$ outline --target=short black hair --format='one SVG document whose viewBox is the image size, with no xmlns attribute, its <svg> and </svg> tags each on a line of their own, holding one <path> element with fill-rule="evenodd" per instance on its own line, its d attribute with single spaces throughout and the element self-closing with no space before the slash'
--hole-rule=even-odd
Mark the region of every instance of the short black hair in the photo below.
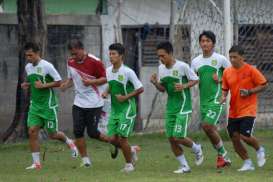
<svg viewBox="0 0 273 182">
<path fill-rule="evenodd" d="M 172 44 L 168 41 L 163 41 L 165 42 L 160 42 L 157 46 L 156 48 L 157 50 L 162 49 L 164 50 L 169 54 L 173 53 L 173 48 Z"/>
<path fill-rule="evenodd" d="M 83 44 L 79 39 L 73 39 L 69 41 L 68 45 L 68 49 L 70 50 L 74 48 L 77 49 L 84 49 L 84 45 Z"/>
<path fill-rule="evenodd" d="M 245 55 L 244 54 L 244 49 L 240 46 L 238 45 L 234 45 L 230 48 L 229 53 L 237 53 L 241 56 Z"/>
<path fill-rule="evenodd" d="M 24 46 L 24 51 L 31 50 L 36 53 L 39 52 L 40 52 L 41 48 L 40 50 L 40 45 L 38 43 L 32 42 L 27 42 Z"/>
<path fill-rule="evenodd" d="M 125 54 L 125 50 L 124 46 L 120 43 L 114 43 L 109 46 L 109 50 L 113 50 L 117 51 L 119 55 L 124 55 Z"/>
<path fill-rule="evenodd" d="M 200 42 L 203 36 L 204 36 L 210 39 L 213 43 L 214 45 L 216 42 L 216 38 L 215 34 L 211 31 L 207 30 L 204 30 L 199 36 L 199 42 Z"/>
</svg>

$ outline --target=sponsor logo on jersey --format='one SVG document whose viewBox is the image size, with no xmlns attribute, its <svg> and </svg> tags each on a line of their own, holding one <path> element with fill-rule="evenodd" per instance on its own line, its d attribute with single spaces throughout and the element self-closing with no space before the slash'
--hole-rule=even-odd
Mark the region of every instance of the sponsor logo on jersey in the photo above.
<svg viewBox="0 0 273 182">
<path fill-rule="evenodd" d="M 118 81 L 124 81 L 124 76 L 122 75 L 118 75 Z"/>
<path fill-rule="evenodd" d="M 37 72 L 38 74 L 42 74 L 42 68 L 41 67 L 37 67 Z"/>
<path fill-rule="evenodd" d="M 178 74 L 178 70 L 173 70 L 173 74 L 172 72 L 173 76 L 176 76 L 177 78 Z"/>
<path fill-rule="evenodd" d="M 212 60 L 211 63 L 212 66 L 216 66 L 217 64 L 217 60 Z"/>
</svg>

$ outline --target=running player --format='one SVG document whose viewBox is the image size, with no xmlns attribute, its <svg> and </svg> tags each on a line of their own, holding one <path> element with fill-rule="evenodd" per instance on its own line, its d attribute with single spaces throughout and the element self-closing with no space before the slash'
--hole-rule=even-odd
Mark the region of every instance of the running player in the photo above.
<svg viewBox="0 0 273 182">
<path fill-rule="evenodd" d="M 173 152 L 180 164 L 180 168 L 173 173 L 185 173 L 190 172 L 190 168 L 186 159 L 184 153 L 182 146 L 185 146 L 191 148 L 195 155 L 196 160 L 195 161 L 196 165 L 200 165 L 203 161 L 203 156 L 201 146 L 197 144 L 187 137 L 187 127 L 190 121 L 191 117 L 192 110 L 190 88 L 191 87 L 198 83 L 198 79 L 197 75 L 193 72 L 187 64 L 174 58 L 173 55 L 173 45 L 169 42 L 161 42 L 157 47 L 157 54 L 162 64 L 159 67 L 159 82 L 156 74 L 151 75 L 151 81 L 153 84 L 159 91 L 164 92 L 166 91 L 168 95 L 168 99 L 166 107 L 165 118 L 165 124 L 166 134 L 171 145 L 171 148 Z"/>
<path fill-rule="evenodd" d="M 216 41 L 215 34 L 210 31 L 203 31 L 199 36 L 199 43 L 203 53 L 197 57 L 192 60 L 191 66 L 194 71 L 198 74 L 199 78 L 200 105 L 200 110 L 202 123 L 202 127 L 218 154 L 217 157 L 217 163 L 216 167 L 219 168 L 232 164 L 228 157 L 226 149 L 224 147 L 223 142 L 217 130 L 216 126 L 218 122 L 223 110 L 223 106 L 219 103 L 221 96 L 221 82 L 222 74 L 224 69 L 230 66 L 230 63 L 224 56 L 214 52 L 214 49 Z"/>
<path fill-rule="evenodd" d="M 267 81 L 260 71 L 254 67 L 250 65 L 245 62 L 244 51 L 240 46 L 233 46 L 229 51 L 230 60 L 232 65 L 233 66 L 228 68 L 224 71 L 223 78 L 223 83 L 222 88 L 223 90 L 221 103 L 225 102 L 229 90 L 231 94 L 230 108 L 229 110 L 228 131 L 230 136 L 232 140 L 233 145 L 236 152 L 244 162 L 243 166 L 237 171 L 247 171 L 255 169 L 246 149 L 241 142 L 241 140 L 252 147 L 256 150 L 258 167 L 263 167 L 266 161 L 265 156 L 265 152 L 264 148 L 260 145 L 257 139 L 253 136 L 253 132 L 256 115 L 257 105 L 257 94 L 265 89 L 267 85 Z"/>
<path fill-rule="evenodd" d="M 107 97 L 109 93 L 111 97 L 111 113 L 109 118 L 108 127 L 108 134 L 111 138 L 111 142 L 114 143 L 121 148 L 126 162 L 125 166 L 121 171 L 128 172 L 134 171 L 134 164 L 137 159 L 136 153 L 140 148 L 137 146 L 132 146 L 131 148 L 128 142 L 128 138 L 131 133 L 133 129 L 136 115 L 136 108 L 135 97 L 142 93 L 144 89 L 142 84 L 137 77 L 134 71 L 128 67 L 123 64 L 125 49 L 121 43 L 115 43 L 109 46 L 109 53 L 110 59 L 112 66 L 108 67 L 106 73 L 107 78 L 108 86 L 107 90 L 103 93 L 103 97 Z"/>
<path fill-rule="evenodd" d="M 58 130 L 57 108 L 58 106 L 57 99 L 52 88 L 59 87 L 61 82 L 61 78 L 59 74 L 56 70 L 53 65 L 40 57 L 40 49 L 37 43 L 28 43 L 24 46 L 25 56 L 28 62 L 25 68 L 27 75 L 27 81 L 20 86 L 24 89 L 30 88 L 31 97 L 30 98 L 30 104 L 27 123 L 29 136 L 29 142 L 33 160 L 33 164 L 25 169 L 41 169 L 40 156 L 40 147 L 38 139 L 39 131 L 43 127 L 48 133 L 50 139 L 60 140 L 68 145 L 72 152 L 72 157 L 77 157 L 78 151 L 75 145 L 72 140 L 67 137 L 64 133 Z"/>
</svg>

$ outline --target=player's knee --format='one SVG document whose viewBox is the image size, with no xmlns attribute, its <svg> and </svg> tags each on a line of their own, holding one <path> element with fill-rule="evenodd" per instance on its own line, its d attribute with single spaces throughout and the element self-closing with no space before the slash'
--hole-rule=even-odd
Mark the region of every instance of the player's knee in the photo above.
<svg viewBox="0 0 273 182">
<path fill-rule="evenodd" d="M 84 130 L 76 129 L 74 128 L 73 132 L 76 139 L 79 138 L 83 138 L 84 136 Z"/>
<path fill-rule="evenodd" d="M 207 124 L 203 124 L 202 126 L 203 130 L 207 133 L 209 133 L 213 132 L 214 128 L 212 125 Z"/>
<path fill-rule="evenodd" d="M 57 133 L 51 133 L 48 135 L 50 139 L 55 140 L 53 139 L 57 139 Z"/>
<path fill-rule="evenodd" d="M 28 131 L 28 133 L 30 137 L 34 137 L 38 136 L 38 130 L 35 128 L 29 128 Z"/>
<path fill-rule="evenodd" d="M 99 139 L 100 135 L 100 132 L 96 129 L 90 129 L 92 130 L 87 130 L 87 133 L 90 138 Z"/>
</svg>

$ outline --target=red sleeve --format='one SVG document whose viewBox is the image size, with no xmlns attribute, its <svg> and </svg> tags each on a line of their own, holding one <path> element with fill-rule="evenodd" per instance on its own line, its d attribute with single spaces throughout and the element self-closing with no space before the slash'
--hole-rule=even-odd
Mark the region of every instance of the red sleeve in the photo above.
<svg viewBox="0 0 273 182">
<path fill-rule="evenodd" d="M 96 78 L 106 77 L 106 71 L 102 62 L 103 61 L 97 61 L 96 68 Z"/>
<path fill-rule="evenodd" d="M 263 85 L 267 83 L 267 80 L 266 79 L 261 72 L 257 69 L 253 67 L 252 72 L 252 79 L 255 85 Z"/>
<path fill-rule="evenodd" d="M 225 69 L 223 74 L 222 81 L 222 90 L 227 91 L 229 90 L 229 86 L 227 80 L 227 76 L 228 72 L 227 74 L 227 69 Z"/>
</svg>

